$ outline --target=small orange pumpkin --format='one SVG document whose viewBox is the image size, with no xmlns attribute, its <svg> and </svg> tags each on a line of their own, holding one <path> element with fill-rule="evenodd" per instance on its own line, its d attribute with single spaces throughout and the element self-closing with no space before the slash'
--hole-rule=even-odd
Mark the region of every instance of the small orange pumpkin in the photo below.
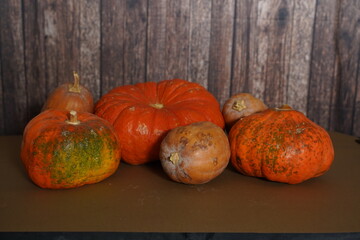
<svg viewBox="0 0 360 240">
<path fill-rule="evenodd" d="M 85 87 L 81 85 L 78 74 L 74 71 L 74 83 L 66 83 L 61 85 L 54 90 L 48 97 L 42 109 L 42 111 L 49 109 L 55 109 L 71 111 L 72 110 L 79 112 L 88 112 L 93 113 L 94 109 L 94 104 L 93 97 L 90 91 Z"/>
<path fill-rule="evenodd" d="M 324 129 L 313 122 L 300 112 L 294 110 L 286 104 L 280 108 L 270 109 L 240 119 L 232 128 L 229 135 L 231 150 L 231 163 L 239 172 L 245 175 L 257 177 L 262 177 L 272 181 L 282 182 L 292 184 L 300 183 L 308 179 L 323 175 L 330 167 L 334 158 L 334 149 L 329 135 Z"/>
<path fill-rule="evenodd" d="M 224 120 L 220 110 L 220 106 L 215 97 L 202 86 L 198 84 L 179 79 L 174 79 L 157 82 L 148 82 L 122 86 L 115 88 L 103 96 L 97 103 L 95 107 L 95 114 L 109 121 L 114 127 L 120 139 L 122 150 L 122 159 L 126 162 L 134 165 L 143 164 L 152 161 L 159 160 L 159 151 L 161 142 L 169 130 L 179 126 L 182 126 L 201 121 L 210 121 L 224 129 Z"/>
<path fill-rule="evenodd" d="M 267 109 L 268 107 L 259 99 L 248 93 L 240 93 L 233 96 L 232 96 L 224 103 L 222 111 L 227 129 L 231 130 L 230 129 L 240 118 L 248 116 L 254 113 L 263 111 Z"/>
<path fill-rule="evenodd" d="M 120 150 L 117 136 L 109 123 L 93 114 L 85 112 L 80 113 L 51 109 L 39 114 L 28 123 L 24 131 L 21 152 L 21 158 L 24 165 L 31 180 L 37 185 L 43 188 L 57 189 L 66 188 L 73 188 L 88 184 L 96 183 L 103 180 L 113 174 L 118 167 L 120 159 Z"/>
<path fill-rule="evenodd" d="M 198 122 L 186 126 L 182 126 L 171 130 L 164 139 L 161 144 L 160 153 L 160 159 L 163 169 L 170 178 L 175 181 L 188 184 L 200 184 L 208 182 L 221 174 L 228 164 L 230 156 L 230 148 L 227 136 L 226 135 L 222 128 L 210 122 Z"/>
</svg>

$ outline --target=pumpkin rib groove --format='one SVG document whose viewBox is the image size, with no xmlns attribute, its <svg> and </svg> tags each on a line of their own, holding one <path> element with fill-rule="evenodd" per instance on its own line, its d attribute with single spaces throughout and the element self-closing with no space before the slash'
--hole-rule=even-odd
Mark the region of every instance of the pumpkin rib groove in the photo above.
<svg viewBox="0 0 360 240">
<path fill-rule="evenodd" d="M 175 99 L 180 98 L 180 101 L 184 101 L 184 94 L 192 89 L 194 89 L 198 88 L 202 90 L 204 90 L 200 85 L 192 83 L 183 80 L 177 83 L 179 85 L 174 88 L 172 88 L 168 87 L 167 90 L 171 89 L 170 90 L 168 94 L 167 92 L 167 98 L 165 98 L 165 100 L 163 95 L 161 100 L 168 105 L 172 105 L 174 101 L 178 103 L 179 99 L 175 101 Z M 166 85 L 169 85 L 169 81 L 168 84 Z"/>
</svg>

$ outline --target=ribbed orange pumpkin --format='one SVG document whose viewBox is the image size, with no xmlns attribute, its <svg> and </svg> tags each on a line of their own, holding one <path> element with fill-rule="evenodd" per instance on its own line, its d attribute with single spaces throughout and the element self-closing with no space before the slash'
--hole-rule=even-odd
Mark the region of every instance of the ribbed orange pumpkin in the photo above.
<svg viewBox="0 0 360 240">
<path fill-rule="evenodd" d="M 117 169 L 119 164 L 121 151 L 119 147 L 118 140 L 113 128 L 109 123 L 93 114 L 85 112 L 79 113 L 51 109 L 41 113 L 31 120 L 27 125 L 24 131 L 21 152 L 21 158 L 31 180 L 40 187 L 53 189 L 72 188 L 101 181 L 113 174 Z"/>
<path fill-rule="evenodd" d="M 94 104 L 93 97 L 91 93 L 87 88 L 80 84 L 79 75 L 74 71 L 74 83 L 65 83 L 57 87 L 54 91 L 50 93 L 42 109 L 42 111 L 49 109 L 54 109 L 71 111 L 72 110 L 79 112 L 88 112 L 93 113 L 94 109 Z"/>
<path fill-rule="evenodd" d="M 119 137 L 122 150 L 122 158 L 125 162 L 135 165 L 146 163 L 155 160 L 159 160 L 160 143 L 168 131 L 178 126 L 181 126 L 200 121 L 210 121 L 224 129 L 224 120 L 221 113 L 219 104 L 212 94 L 199 84 L 177 79 L 172 80 L 165 80 L 157 83 L 153 82 L 140 83 L 133 85 L 120 86 L 112 90 L 101 98 L 95 107 L 95 114 L 109 121 L 114 127 Z"/>
<path fill-rule="evenodd" d="M 331 139 L 328 134 L 324 129 L 313 122 L 300 112 L 299 112 L 285 105 L 279 108 L 269 109 L 240 119 L 232 128 L 229 135 L 231 150 L 231 163 L 238 171 L 245 175 L 257 177 L 262 177 L 272 181 L 282 182 L 292 184 L 300 183 L 308 179 L 322 175 L 330 168 L 334 158 L 334 151 Z"/>
</svg>

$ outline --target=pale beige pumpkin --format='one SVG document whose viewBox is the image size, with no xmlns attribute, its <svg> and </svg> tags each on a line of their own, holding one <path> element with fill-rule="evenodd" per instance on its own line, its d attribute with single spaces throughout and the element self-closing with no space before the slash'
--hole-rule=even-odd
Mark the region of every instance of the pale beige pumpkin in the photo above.
<svg viewBox="0 0 360 240">
<path fill-rule="evenodd" d="M 174 181 L 189 184 L 200 184 L 208 182 L 221 174 L 228 164 L 230 156 L 230 148 L 228 139 L 223 129 L 210 122 L 198 122 L 186 126 L 178 127 L 170 131 L 161 143 L 160 154 L 160 160 L 163 168 L 167 175 Z"/>
<path fill-rule="evenodd" d="M 248 93 L 240 93 L 230 97 L 225 103 L 223 107 L 222 112 L 228 130 L 229 129 L 230 129 L 238 120 L 242 118 L 250 115 L 254 113 L 263 111 L 267 109 L 268 107 L 259 99 Z"/>
</svg>

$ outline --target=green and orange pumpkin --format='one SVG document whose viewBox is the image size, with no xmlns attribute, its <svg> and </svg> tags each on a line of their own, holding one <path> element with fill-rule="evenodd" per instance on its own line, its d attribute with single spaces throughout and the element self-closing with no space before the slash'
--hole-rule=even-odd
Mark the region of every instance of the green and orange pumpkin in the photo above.
<svg viewBox="0 0 360 240">
<path fill-rule="evenodd" d="M 118 139 L 112 127 L 109 123 L 93 114 L 85 112 L 80 113 L 51 109 L 39 114 L 28 123 L 24 131 L 21 149 L 21 159 L 31 180 L 37 185 L 43 188 L 55 189 L 79 187 L 86 184 L 96 183 L 105 179 L 114 173 L 118 167 L 121 155 Z"/>
<path fill-rule="evenodd" d="M 265 178 L 272 181 L 282 182 L 292 184 L 300 183 L 311 178 L 317 177 L 329 170 L 334 158 L 334 151 L 331 139 L 329 135 L 324 129 L 313 122 L 300 112 L 292 109 L 287 104 L 279 108 L 268 109 L 259 113 L 255 113 L 239 120 L 232 128 L 229 135 L 231 150 L 231 163 L 239 172 L 245 175 Z"/>
</svg>

